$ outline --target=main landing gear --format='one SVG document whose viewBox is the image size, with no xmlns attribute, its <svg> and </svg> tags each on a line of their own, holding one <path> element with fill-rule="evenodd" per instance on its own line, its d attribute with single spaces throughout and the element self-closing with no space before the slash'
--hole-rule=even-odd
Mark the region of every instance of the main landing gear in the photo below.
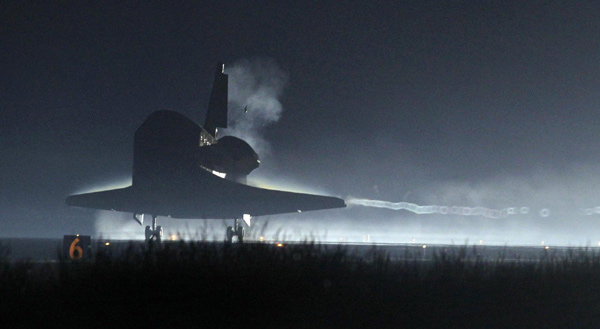
<svg viewBox="0 0 600 329">
<path fill-rule="evenodd" d="M 226 243 L 232 243 L 233 237 L 237 235 L 238 241 L 239 243 L 243 243 L 244 237 L 244 229 L 242 225 L 239 220 L 240 219 L 235 219 L 234 222 L 234 227 L 230 226 L 227 227 L 226 232 Z"/>
<path fill-rule="evenodd" d="M 145 237 L 147 242 L 152 241 L 158 242 L 160 243 L 162 239 L 163 234 L 163 230 L 162 226 L 157 226 L 157 220 L 156 216 L 152 215 L 153 219 L 152 226 L 146 226 L 145 231 Z"/>
<path fill-rule="evenodd" d="M 152 214 L 152 226 L 145 226 L 145 238 L 146 242 L 154 241 L 160 243 L 162 239 L 163 234 L 163 230 L 162 226 L 157 226 L 157 216 Z M 141 225 L 143 225 L 144 214 L 134 214 L 133 218 Z"/>
</svg>

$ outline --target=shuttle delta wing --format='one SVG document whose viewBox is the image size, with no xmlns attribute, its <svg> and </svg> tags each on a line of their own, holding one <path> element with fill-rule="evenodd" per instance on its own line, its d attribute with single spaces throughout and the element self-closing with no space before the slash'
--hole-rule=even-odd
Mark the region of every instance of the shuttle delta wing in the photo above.
<svg viewBox="0 0 600 329">
<path fill-rule="evenodd" d="M 300 212 L 338 208 L 342 208 L 346 207 L 344 200 L 335 197 L 283 191 L 272 190 L 250 187 L 251 190 L 246 191 L 245 202 L 247 211 L 243 212 L 255 216 L 260 216 L 296 212 Z"/>
<path fill-rule="evenodd" d="M 200 218 L 238 218 L 243 214 L 248 214 L 252 216 L 259 216 L 299 212 L 346 207 L 344 200 L 334 197 L 259 188 L 238 183 L 218 177 L 205 171 L 200 174 L 202 181 L 195 185 L 195 192 L 187 193 L 203 200 L 202 207 L 197 209 L 197 214 L 187 214 L 181 217 L 189 218 L 189 215 L 195 215 Z M 196 208 L 190 204 L 184 208 L 191 209 Z M 218 191 L 218 193 L 211 193 L 207 191 Z M 180 199 L 184 198 L 183 194 Z"/>
<path fill-rule="evenodd" d="M 239 218 L 244 214 L 259 216 L 299 212 L 346 207 L 344 200 L 334 197 L 265 189 L 241 184 L 218 177 L 206 171 L 199 171 L 200 176 L 190 180 L 189 184 L 183 184 L 176 187 L 163 185 L 151 190 L 145 189 L 141 190 L 130 187 L 120 189 L 74 195 L 67 197 L 67 205 L 89 208 L 120 211 L 125 212 L 142 213 L 180 218 L 227 219 Z"/>
</svg>

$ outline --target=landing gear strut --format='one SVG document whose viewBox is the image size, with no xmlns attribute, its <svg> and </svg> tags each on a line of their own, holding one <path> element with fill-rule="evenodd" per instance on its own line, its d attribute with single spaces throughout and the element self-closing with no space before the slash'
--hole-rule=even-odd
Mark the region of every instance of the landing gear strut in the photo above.
<svg viewBox="0 0 600 329">
<path fill-rule="evenodd" d="M 227 227 L 226 232 L 226 242 L 228 243 L 232 243 L 233 236 L 237 236 L 238 240 L 239 243 L 243 243 L 244 235 L 244 229 L 242 225 L 239 220 L 240 219 L 235 219 L 234 222 L 234 227 L 230 226 Z"/>
<path fill-rule="evenodd" d="M 160 243 L 162 239 L 163 234 L 163 230 L 162 226 L 158 226 L 157 223 L 157 217 L 156 215 L 152 215 L 152 226 L 146 226 L 145 230 L 145 234 L 146 242 L 154 241 Z"/>
</svg>

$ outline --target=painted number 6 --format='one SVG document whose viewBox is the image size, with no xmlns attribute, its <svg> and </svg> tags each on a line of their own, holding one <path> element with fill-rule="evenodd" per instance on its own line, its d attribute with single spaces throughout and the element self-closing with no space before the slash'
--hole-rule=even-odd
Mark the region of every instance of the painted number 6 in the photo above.
<svg viewBox="0 0 600 329">
<path fill-rule="evenodd" d="M 78 260 L 82 258 L 83 256 L 83 250 L 80 246 L 76 245 L 80 242 L 79 238 L 77 238 L 71 243 L 69 251 L 69 255 L 72 260 Z"/>
</svg>

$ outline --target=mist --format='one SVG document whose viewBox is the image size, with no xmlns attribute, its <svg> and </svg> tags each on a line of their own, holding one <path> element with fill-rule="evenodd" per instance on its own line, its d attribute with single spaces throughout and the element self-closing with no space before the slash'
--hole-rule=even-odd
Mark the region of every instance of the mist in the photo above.
<svg viewBox="0 0 600 329">
<path fill-rule="evenodd" d="M 592 166 L 573 166 L 564 172 L 543 171 L 527 176 L 506 176 L 473 183 L 458 181 L 446 181 L 434 182 L 412 189 L 410 194 L 400 195 L 395 199 L 386 195 L 383 199 L 361 199 L 353 196 L 345 199 L 349 208 L 258 217 L 252 218 L 252 226 L 246 229 L 248 235 L 256 239 L 262 236 L 269 241 L 296 241 L 313 240 L 323 242 L 412 243 L 420 243 L 507 245 L 549 245 L 598 246 L 600 242 L 600 204 L 597 199 L 596 188 L 600 183 L 600 176 Z M 164 227 L 166 239 L 173 234 L 186 239 L 203 239 L 221 241 L 224 237 L 225 229 L 232 221 L 217 220 L 178 219 L 159 217 L 159 224 Z M 97 235 L 109 238 L 130 239 L 144 239 L 142 227 L 131 219 L 131 214 L 107 211 L 95 211 L 95 227 Z M 271 185 L 262 186 L 268 188 L 288 188 L 293 185 L 283 183 L 283 186 Z M 310 190 L 310 186 L 299 186 L 298 191 Z M 341 194 L 345 191 L 334 191 Z"/>
<path fill-rule="evenodd" d="M 402 164 L 404 172 L 422 172 L 417 178 L 393 177 L 386 178 L 387 186 L 408 186 L 408 190 L 390 189 L 381 192 L 370 184 L 355 182 L 354 186 L 365 186 L 363 193 L 353 187 L 351 196 L 347 184 L 334 187 L 312 186 L 298 177 L 280 177 L 263 164 L 277 162 L 278 155 L 271 152 L 270 142 L 265 136 L 265 129 L 277 124 L 284 112 L 284 106 L 280 100 L 288 83 L 289 77 L 274 60 L 266 58 L 242 59 L 225 67 L 229 78 L 229 127 L 221 133 L 245 139 L 264 161 L 261 167 L 248 177 L 248 184 L 258 187 L 306 193 L 340 196 L 346 199 L 348 208 L 297 214 L 286 214 L 254 218 L 252 227 L 247 229 L 248 234 L 256 238 L 263 235 L 270 240 L 302 240 L 311 239 L 326 242 L 414 243 L 445 243 L 508 244 L 599 245 L 600 204 L 596 196 L 600 175 L 593 165 L 572 164 L 560 170 L 539 168 L 535 172 L 518 175 L 499 175 L 484 179 L 467 180 L 445 179 L 431 168 L 415 166 L 416 161 L 407 160 Z M 159 224 L 163 226 L 167 237 L 173 234 L 190 239 L 222 240 L 229 220 L 159 219 Z M 98 210 L 95 214 L 95 229 L 97 234 L 113 238 L 143 239 L 143 231 L 130 215 Z M 377 181 L 377 172 L 372 172 L 370 180 Z M 358 176 L 352 171 L 338 175 Z M 365 156 L 360 154 L 349 154 L 350 158 Z M 377 167 L 386 167 L 385 163 L 378 163 Z"/>
<path fill-rule="evenodd" d="M 259 168 L 248 177 L 248 183 L 258 187 L 307 193 L 340 196 L 346 199 L 348 208 L 296 214 L 286 214 L 254 218 L 252 227 L 247 229 L 248 235 L 256 237 L 265 235 L 267 239 L 300 241 L 311 239 L 326 242 L 493 244 L 500 245 L 511 244 L 530 245 L 543 244 L 587 246 L 599 244 L 600 205 L 596 196 L 600 175 L 593 165 L 572 164 L 560 170 L 539 168 L 535 172 L 518 175 L 498 175 L 490 178 L 470 180 L 454 180 L 442 178 L 433 168 L 417 167 L 409 158 L 402 164 L 404 172 L 421 172 L 407 181 L 405 177 L 387 177 L 387 185 L 409 186 L 407 190 L 393 189 L 381 192 L 371 184 L 355 182 L 354 186 L 367 186 L 362 193 L 354 187 L 350 196 L 347 184 L 333 187 L 313 186 L 304 182 L 301 177 L 279 177 L 262 164 L 277 162 L 278 155 L 271 152 L 270 141 L 265 138 L 265 129 L 276 124 L 284 113 L 284 107 L 280 100 L 288 83 L 289 77 L 274 60 L 266 58 L 241 59 L 225 68 L 229 78 L 229 127 L 221 133 L 245 139 L 264 161 Z M 167 236 L 174 234 L 190 239 L 222 240 L 229 220 L 159 219 Z M 126 214 L 103 211 L 96 211 L 96 234 L 117 238 L 143 239 L 143 230 Z M 359 176 L 352 172 L 336 173 L 343 176 Z M 372 181 L 377 181 L 376 172 L 372 172 Z M 361 157 L 361 154 L 348 154 L 349 157 Z M 385 162 L 376 165 L 385 169 Z"/>
<path fill-rule="evenodd" d="M 385 184 L 402 186 L 408 190 L 390 189 L 380 192 L 376 185 L 355 182 L 354 186 L 367 186 L 362 193 L 353 186 L 351 195 L 347 184 L 334 187 L 315 186 L 303 181 L 302 177 L 282 177 L 271 170 L 279 157 L 271 152 L 271 142 L 265 136 L 266 129 L 277 124 L 284 112 L 284 106 L 280 100 L 288 84 L 289 76 L 274 60 L 267 58 L 241 59 L 225 67 L 229 78 L 229 127 L 220 133 L 240 137 L 250 144 L 264 161 L 259 168 L 248 177 L 248 184 L 259 187 L 305 193 L 339 196 L 345 199 L 349 208 L 296 214 L 286 214 L 253 218 L 253 227 L 247 229 L 248 234 L 274 240 L 285 239 L 299 241 L 310 239 L 326 242 L 413 243 L 436 243 L 523 244 L 587 245 L 600 243 L 600 235 L 596 227 L 600 218 L 600 208 L 596 196 L 596 187 L 600 185 L 600 175 L 593 165 L 573 165 L 557 170 L 539 168 L 536 172 L 517 175 L 498 175 L 491 178 L 470 180 L 452 180 L 441 177 L 434 169 L 416 165 L 419 161 L 408 159 L 402 164 L 404 172 L 421 172 L 417 177 L 388 177 Z M 230 220 L 159 219 L 159 224 L 163 226 L 167 237 L 175 235 L 189 239 L 221 240 Z M 113 238 L 143 239 L 143 231 L 130 215 L 104 211 L 96 211 L 95 229 L 97 234 Z M 378 181 L 377 172 L 372 172 L 370 181 Z M 349 154 L 350 158 L 365 156 L 360 154 Z M 386 168 L 386 163 L 378 163 L 376 167 Z M 337 174 L 357 176 L 355 172 Z M 386 157 L 378 161 L 383 162 L 391 159 Z M 418 157 L 418 151 L 410 154 Z M 386 150 L 375 154 L 386 154 Z"/>
<path fill-rule="evenodd" d="M 410 243 L 416 241 L 432 243 L 461 243 L 465 242 L 495 244 L 524 244 L 528 245 L 545 244 L 585 246 L 592 245 L 598 246 L 600 239 L 600 208 L 598 208 L 597 187 L 600 182 L 600 175 L 593 165 L 573 165 L 563 170 L 540 170 L 534 174 L 515 176 L 501 176 L 473 182 L 439 179 L 414 184 L 409 194 L 401 190 L 397 197 L 388 194 L 373 198 L 349 197 L 347 213 L 354 221 L 364 223 L 356 226 L 373 238 L 386 242 Z M 364 196 L 373 196 L 367 190 Z"/>
</svg>

